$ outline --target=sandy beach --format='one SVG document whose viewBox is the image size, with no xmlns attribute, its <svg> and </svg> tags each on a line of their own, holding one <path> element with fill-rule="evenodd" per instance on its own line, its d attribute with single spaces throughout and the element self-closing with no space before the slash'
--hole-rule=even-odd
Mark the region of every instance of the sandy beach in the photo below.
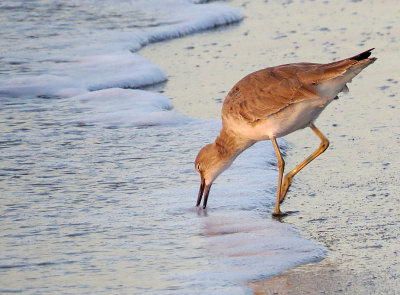
<svg viewBox="0 0 400 295">
<path fill-rule="evenodd" d="M 281 3 L 259 1 L 249 2 L 235 0 L 227 4 L 241 9 L 246 18 L 241 23 L 146 47 L 140 51 L 141 55 L 156 63 L 170 73 L 168 82 L 152 88 L 170 97 L 177 112 L 202 119 L 219 118 L 222 103 L 226 94 L 235 83 L 246 74 L 269 66 L 300 61 L 327 62 L 351 56 L 375 46 L 374 56 L 379 60 L 355 79 L 349 86 L 350 92 L 331 104 L 315 123 L 331 142 L 329 149 L 296 177 L 282 209 L 297 212 L 286 217 L 281 221 L 295 226 L 304 237 L 317 241 L 328 249 L 328 256 L 321 262 L 300 266 L 276 277 L 248 283 L 256 294 L 398 294 L 400 283 L 399 249 L 400 217 L 399 177 L 400 133 L 399 93 L 400 61 L 398 57 L 400 30 L 398 26 L 400 15 L 400 4 L 396 1 L 326 1 L 322 2 L 306 1 L 288 1 Z M 289 147 L 286 157 L 287 170 L 294 167 L 319 146 L 318 138 L 309 130 L 304 130 L 286 137 Z"/>
</svg>

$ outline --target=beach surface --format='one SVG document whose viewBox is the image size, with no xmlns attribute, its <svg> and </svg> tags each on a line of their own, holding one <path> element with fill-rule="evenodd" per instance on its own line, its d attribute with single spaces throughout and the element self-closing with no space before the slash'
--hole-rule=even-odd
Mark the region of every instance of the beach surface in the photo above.
<svg viewBox="0 0 400 295">
<path fill-rule="evenodd" d="M 297 175 L 282 207 L 282 211 L 297 211 L 281 221 L 294 225 L 304 237 L 314 240 L 328 249 L 327 257 L 319 262 L 299 266 L 275 277 L 247 283 L 258 294 L 397 294 L 400 283 L 400 260 L 399 256 L 400 212 L 399 182 L 400 128 L 399 93 L 400 62 L 398 58 L 400 29 L 397 25 L 400 20 L 400 4 L 396 1 L 326 1 L 322 2 L 306 1 L 287 1 L 283 3 L 268 1 L 245 2 L 237 0 L 228 3 L 242 11 L 245 17 L 241 23 L 143 48 L 139 53 L 159 65 L 170 73 L 168 82 L 151 88 L 171 98 L 176 112 L 203 119 L 219 119 L 222 103 L 227 93 L 236 82 L 250 72 L 270 66 L 301 61 L 324 63 L 348 57 L 373 47 L 377 62 L 364 71 L 349 85 L 350 93 L 343 95 L 326 109 L 315 124 L 330 140 L 331 145 L 327 151 Z M 289 146 L 285 157 L 287 170 L 292 169 L 318 147 L 319 141 L 310 129 L 306 129 L 286 137 Z"/>
</svg>

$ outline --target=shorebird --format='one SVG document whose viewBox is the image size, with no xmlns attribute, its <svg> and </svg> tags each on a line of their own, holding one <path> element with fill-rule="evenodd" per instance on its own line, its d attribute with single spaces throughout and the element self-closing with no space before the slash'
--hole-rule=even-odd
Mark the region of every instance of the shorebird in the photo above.
<svg viewBox="0 0 400 295">
<path fill-rule="evenodd" d="M 258 141 L 271 140 L 277 156 L 279 172 L 276 203 L 273 216 L 282 216 L 280 205 L 284 200 L 293 178 L 298 172 L 327 149 L 329 145 L 328 139 L 319 131 L 314 122 L 327 105 L 337 98 L 340 92 L 348 92 L 347 84 L 365 68 L 376 60 L 375 56 L 370 58 L 372 48 L 353 57 L 325 64 L 311 63 L 295 63 L 266 68 L 249 74 L 237 83 L 230 91 L 225 99 L 222 109 L 222 129 L 214 142 L 203 147 L 198 154 L 195 163 L 195 167 L 201 178 L 201 182 L 196 205 L 198 208 L 204 195 L 203 209 L 206 209 L 208 197 L 212 183 L 222 172 L 229 168 L 238 155 Z M 308 157 L 294 169 L 283 176 L 285 163 L 276 140 L 295 131 L 309 126 L 320 139 L 321 143 L 317 150 Z"/>
</svg>

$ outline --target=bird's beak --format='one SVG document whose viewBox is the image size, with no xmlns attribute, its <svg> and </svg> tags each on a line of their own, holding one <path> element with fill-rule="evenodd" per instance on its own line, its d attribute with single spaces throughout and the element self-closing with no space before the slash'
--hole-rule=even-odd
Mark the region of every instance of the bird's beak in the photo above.
<svg viewBox="0 0 400 295">
<path fill-rule="evenodd" d="M 205 180 L 206 179 L 202 178 L 198 195 L 198 197 L 196 205 L 198 207 L 200 204 L 204 193 L 203 209 L 205 209 L 207 204 L 208 197 L 211 186 L 211 184 L 207 185 L 205 184 Z"/>
</svg>

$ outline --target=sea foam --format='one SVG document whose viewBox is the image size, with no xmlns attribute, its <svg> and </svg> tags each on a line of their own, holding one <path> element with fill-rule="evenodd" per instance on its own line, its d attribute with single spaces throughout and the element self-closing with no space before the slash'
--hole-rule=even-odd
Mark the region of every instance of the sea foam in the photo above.
<svg viewBox="0 0 400 295">
<path fill-rule="evenodd" d="M 64 75 L 44 74 L 43 75 L 33 76 L 23 76 L 15 77 L 0 81 L 0 95 L 7 96 L 15 98 L 20 97 L 69 97 L 87 92 L 83 84 L 70 77 Z"/>
<path fill-rule="evenodd" d="M 169 24 L 146 31 L 147 39 L 150 42 L 156 42 L 168 39 L 180 37 L 196 32 L 201 31 L 236 22 L 242 20 L 243 16 L 240 10 L 223 5 L 217 4 L 210 4 L 194 5 L 190 3 L 181 2 L 178 9 L 168 4 L 169 0 L 163 3 L 161 9 L 169 15 L 171 21 Z"/>
<path fill-rule="evenodd" d="M 29 51 L 29 56 L 22 57 L 26 60 L 48 65 L 37 73 L 31 75 L 24 72 L 15 76 L 0 78 L 0 95 L 16 98 L 21 97 L 47 97 L 68 98 L 87 93 L 88 97 L 103 97 L 87 102 L 93 112 L 99 112 L 97 116 L 91 115 L 91 120 L 101 122 L 101 116 L 110 122 L 122 124 L 125 119 L 127 124 L 157 124 L 170 123 L 175 120 L 180 121 L 182 116 L 163 110 L 156 112 L 151 108 L 136 107 L 143 102 L 139 97 L 148 99 L 153 102 L 155 96 L 151 94 L 147 95 L 143 92 L 119 92 L 115 90 L 95 94 L 94 92 L 109 88 L 138 88 L 162 82 L 167 80 L 167 74 L 162 68 L 134 52 L 148 44 L 182 36 L 196 32 L 239 21 L 243 18 L 242 13 L 237 9 L 224 5 L 197 1 L 175 0 L 160 1 L 156 0 L 139 0 L 134 2 L 134 8 L 130 2 L 121 2 L 127 12 L 131 11 L 133 15 L 144 21 L 132 21 L 133 26 L 127 22 L 124 29 L 110 31 L 105 29 L 92 30 L 86 26 L 77 34 L 62 35 L 63 30 L 59 30 L 53 39 L 29 38 L 30 48 L 42 48 L 42 51 Z M 21 59 L 21 55 L 10 50 L 3 58 L 13 60 Z M 16 31 L 20 30 L 23 36 L 28 24 L 16 25 Z M 106 3 L 96 3 L 97 10 L 103 5 L 108 9 L 114 9 Z M 106 108 L 114 103 L 114 108 Z M 122 106 L 118 111 L 116 105 Z M 62 52 L 59 48 L 66 48 Z M 132 110 L 128 111 L 129 106 Z"/>
<path fill-rule="evenodd" d="M 76 96 L 70 99 L 74 106 L 83 110 L 74 120 L 79 123 L 98 123 L 105 124 L 109 126 L 125 125 L 136 126 L 149 126 L 171 124 L 193 121 L 192 119 L 172 111 L 172 103 L 167 97 L 161 94 L 141 90 L 113 88 L 90 92 Z"/>
<path fill-rule="evenodd" d="M 74 80 L 79 81 L 90 91 L 116 87 L 123 88 L 137 88 L 158 83 L 167 80 L 167 75 L 163 69 L 139 55 L 128 52 L 122 52 L 109 54 L 87 56 L 71 60 L 60 68 L 55 68 L 54 71 L 58 73 L 67 72 Z"/>
</svg>

